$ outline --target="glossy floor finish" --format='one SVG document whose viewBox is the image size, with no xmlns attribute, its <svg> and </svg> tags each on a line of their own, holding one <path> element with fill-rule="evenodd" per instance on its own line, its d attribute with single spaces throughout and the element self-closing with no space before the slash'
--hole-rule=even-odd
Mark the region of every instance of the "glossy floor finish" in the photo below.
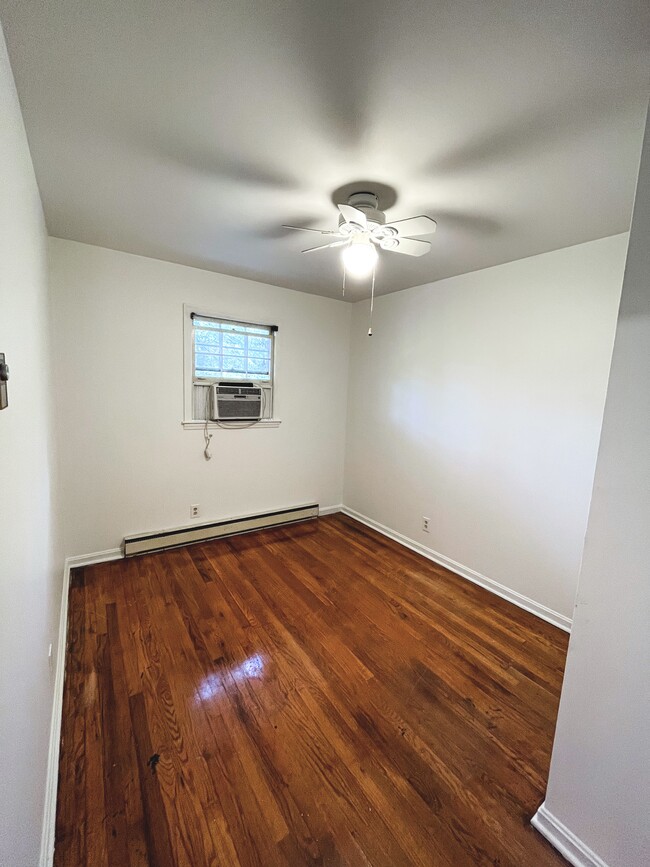
<svg viewBox="0 0 650 867">
<path fill-rule="evenodd" d="M 56 867 L 155 867 L 347 865 L 386 867 L 405 865 L 501 865 L 541 867 L 566 863 L 528 824 L 543 797 L 567 643 L 566 634 L 340 514 L 313 522 L 76 570 L 72 579 L 55 859 Z"/>
</svg>

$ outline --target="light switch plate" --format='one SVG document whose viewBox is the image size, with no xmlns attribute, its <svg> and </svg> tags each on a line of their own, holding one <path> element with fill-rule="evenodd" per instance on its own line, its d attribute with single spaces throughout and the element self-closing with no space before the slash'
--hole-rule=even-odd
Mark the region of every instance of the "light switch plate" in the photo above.
<svg viewBox="0 0 650 867">
<path fill-rule="evenodd" d="M 0 352 L 0 410 L 7 408 L 8 404 L 7 381 L 9 373 L 8 368 L 5 362 L 5 354 Z"/>
</svg>

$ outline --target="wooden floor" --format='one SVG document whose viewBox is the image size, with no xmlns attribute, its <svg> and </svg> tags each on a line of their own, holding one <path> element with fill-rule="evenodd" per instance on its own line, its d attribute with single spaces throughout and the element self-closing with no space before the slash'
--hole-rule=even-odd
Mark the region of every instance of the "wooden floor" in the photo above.
<svg viewBox="0 0 650 867">
<path fill-rule="evenodd" d="M 301 525 L 75 570 L 72 579 L 55 856 L 56 867 L 171 867 L 304 865 L 505 865 L 539 867 L 566 863 L 528 824 L 543 797 L 567 643 L 566 634 L 340 514 Z"/>
</svg>

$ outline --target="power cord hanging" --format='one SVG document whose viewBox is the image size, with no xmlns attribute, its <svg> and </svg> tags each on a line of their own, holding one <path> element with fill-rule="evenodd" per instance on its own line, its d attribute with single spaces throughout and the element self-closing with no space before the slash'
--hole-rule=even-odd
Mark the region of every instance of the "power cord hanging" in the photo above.
<svg viewBox="0 0 650 867">
<path fill-rule="evenodd" d="M 203 430 L 205 446 L 203 453 L 206 461 L 211 460 L 210 446 L 213 435 L 208 432 L 210 422 L 223 429 L 247 429 L 257 425 L 267 417 L 266 415 L 268 400 L 265 390 L 262 388 L 262 414 L 260 419 L 254 419 L 249 423 L 241 424 L 230 422 L 223 422 L 218 419 L 210 419 L 209 405 L 211 390 L 210 388 L 205 388 L 205 421 Z"/>
<path fill-rule="evenodd" d="M 205 415 L 204 436 L 205 446 L 203 454 L 206 461 L 211 460 L 212 456 L 210 452 L 210 448 L 211 440 L 213 435 L 208 433 L 209 414 L 209 406 L 208 406 L 211 390 L 209 387 L 205 389 Z"/>
</svg>

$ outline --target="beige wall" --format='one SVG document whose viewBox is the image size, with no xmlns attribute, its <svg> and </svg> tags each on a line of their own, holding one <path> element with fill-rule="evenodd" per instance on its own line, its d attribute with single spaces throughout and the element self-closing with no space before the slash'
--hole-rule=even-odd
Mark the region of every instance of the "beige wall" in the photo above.
<svg viewBox="0 0 650 867">
<path fill-rule="evenodd" d="M 0 31 L 0 347 L 10 366 L 9 407 L 0 414 L 0 864 L 9 867 L 34 867 L 39 856 L 52 699 L 53 677 L 47 664 L 50 641 L 56 649 L 61 580 L 63 564 L 55 526 L 53 500 L 53 444 L 50 403 L 56 372 L 51 369 L 48 347 L 48 318 L 46 236 L 40 201 L 9 62 Z"/>
<path fill-rule="evenodd" d="M 350 307 L 342 302 L 192 268 L 54 238 L 50 243 L 54 340 L 57 350 L 57 431 L 61 445 L 62 508 L 66 555 L 78 555 L 118 547 L 125 534 L 190 524 L 189 505 L 200 503 L 202 522 L 316 501 L 324 507 L 340 504 L 342 492 L 349 339 Z M 183 303 L 195 305 L 203 312 L 278 325 L 274 414 L 282 420 L 277 429 L 213 430 L 211 462 L 203 460 L 203 430 L 183 430 Z"/>
<path fill-rule="evenodd" d="M 572 613 L 592 484 L 628 236 L 618 235 L 384 296 L 376 301 L 372 338 L 367 337 L 368 304 L 356 303 L 353 318 L 344 503 L 353 509 L 478 574 L 568 619 Z M 430 533 L 422 532 L 422 516 L 430 517 Z"/>
<path fill-rule="evenodd" d="M 611 867 L 647 867 L 650 860 L 650 125 L 643 153 L 596 472 L 574 620 L 555 739 L 545 808 Z"/>
</svg>

